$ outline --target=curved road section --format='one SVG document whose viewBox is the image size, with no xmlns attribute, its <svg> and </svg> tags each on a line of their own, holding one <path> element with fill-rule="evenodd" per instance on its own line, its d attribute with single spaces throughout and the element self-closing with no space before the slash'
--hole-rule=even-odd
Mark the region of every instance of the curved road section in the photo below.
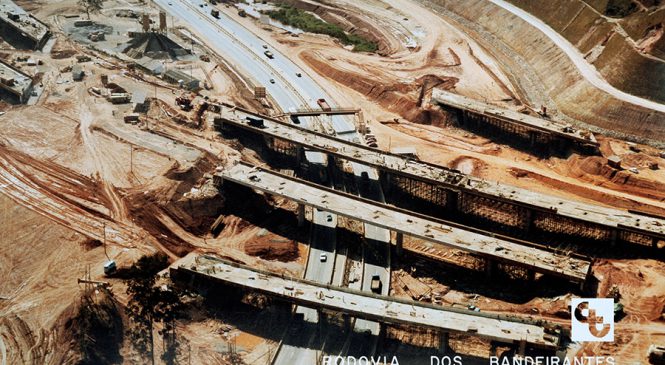
<svg viewBox="0 0 665 365">
<path fill-rule="evenodd" d="M 541 20 L 522 9 L 503 0 L 488 0 L 492 3 L 510 12 L 519 17 L 543 33 L 549 38 L 564 52 L 577 68 L 583 77 L 595 87 L 609 94 L 622 101 L 661 112 L 665 113 L 665 104 L 659 103 L 630 94 L 616 88 L 606 81 L 594 66 L 587 61 L 575 46 L 553 29 Z"/>
</svg>

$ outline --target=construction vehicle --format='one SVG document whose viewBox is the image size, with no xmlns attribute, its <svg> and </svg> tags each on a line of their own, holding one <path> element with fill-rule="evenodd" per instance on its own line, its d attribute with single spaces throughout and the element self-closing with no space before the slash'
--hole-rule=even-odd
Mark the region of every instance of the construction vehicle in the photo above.
<svg viewBox="0 0 665 365">
<path fill-rule="evenodd" d="M 128 103 L 131 99 L 131 95 L 127 93 L 111 93 L 109 97 L 108 96 L 109 101 L 113 104 L 121 104 Z"/>
<path fill-rule="evenodd" d="M 665 347 L 663 346 L 655 345 L 651 345 L 648 350 L 647 355 L 650 364 L 658 365 L 662 364 L 665 365 Z"/>
<path fill-rule="evenodd" d="M 377 274 L 376 274 L 372 276 L 371 285 L 371 291 L 375 293 L 379 294 L 381 293 L 382 285 L 380 278 L 381 277 Z"/>
<path fill-rule="evenodd" d="M 274 58 L 274 56 L 272 52 L 268 50 L 267 49 L 264 53 L 264 54 L 267 58 L 272 59 Z"/>
<path fill-rule="evenodd" d="M 104 274 L 107 276 L 113 275 L 117 270 L 117 266 L 115 261 L 111 260 L 110 259 L 104 266 Z"/>
<path fill-rule="evenodd" d="M 264 128 L 264 123 L 263 119 L 255 118 L 247 116 L 246 119 L 249 123 L 248 124 L 253 127 L 262 128 Z"/>
<path fill-rule="evenodd" d="M 323 111 L 331 111 L 331 108 L 325 99 L 322 98 L 317 100 L 317 104 L 320 106 Z"/>
<path fill-rule="evenodd" d="M 183 93 L 175 99 L 176 104 L 180 109 L 184 111 L 188 111 L 192 109 L 192 98 L 190 94 L 188 93 Z"/>
</svg>

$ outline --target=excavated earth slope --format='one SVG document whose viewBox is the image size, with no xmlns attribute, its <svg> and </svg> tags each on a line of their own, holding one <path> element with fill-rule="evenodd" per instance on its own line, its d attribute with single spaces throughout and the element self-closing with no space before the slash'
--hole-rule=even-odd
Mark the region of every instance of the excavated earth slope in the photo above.
<svg viewBox="0 0 665 365">
<path fill-rule="evenodd" d="M 471 34 L 499 61 L 505 65 L 522 67 L 522 70 L 511 69 L 509 73 L 537 79 L 529 81 L 541 84 L 560 112 L 596 131 L 625 138 L 665 145 L 665 114 L 624 102 L 598 89 L 586 81 L 564 52 L 545 35 L 514 14 L 486 0 L 447 1 L 441 0 L 418 0 Z M 623 48 L 620 39 L 613 40 L 610 36 L 595 65 L 603 74 L 616 73 L 613 78 L 619 78 L 629 69 L 618 64 L 632 64 L 636 70 L 635 75 L 625 76 L 624 84 L 638 84 L 637 78 L 646 78 L 655 83 L 641 89 L 660 89 L 657 93 L 665 101 L 665 70 L 661 69 L 659 76 L 648 60 Z M 592 38 L 602 38 L 602 31 L 587 33 L 579 41 L 569 37 L 573 43 L 581 42 L 583 51 L 592 44 L 598 44 Z M 564 19 L 573 19 L 576 13 L 558 14 Z M 584 21 L 579 19 L 578 29 L 585 29 Z M 570 24 L 569 33 L 576 33 Z M 544 2 L 536 2 L 540 7 Z M 617 82 L 610 77 L 609 82 Z"/>
<path fill-rule="evenodd" d="M 649 50 L 656 55 L 663 52 L 662 32 L 657 32 L 658 26 L 662 29 L 665 13 L 661 9 L 648 15 L 644 12 L 634 12 L 618 23 L 623 27 L 624 21 L 631 21 L 626 36 L 603 14 L 607 12 L 607 6 L 602 13 L 583 2 L 576 0 L 560 0 L 552 2 L 537 2 L 526 0 L 508 0 L 512 3 L 538 17 L 576 46 L 600 72 L 606 80 L 616 87 L 631 94 L 661 102 L 665 101 L 665 61 L 656 57 L 651 57 L 647 54 L 641 54 L 633 44 L 645 38 L 652 38 L 653 45 Z"/>
</svg>

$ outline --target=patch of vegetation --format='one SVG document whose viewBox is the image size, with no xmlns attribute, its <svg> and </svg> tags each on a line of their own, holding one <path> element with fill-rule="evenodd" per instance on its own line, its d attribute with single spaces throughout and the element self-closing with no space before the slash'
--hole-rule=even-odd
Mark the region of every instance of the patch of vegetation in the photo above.
<svg viewBox="0 0 665 365">
<path fill-rule="evenodd" d="M 180 299 L 180 293 L 173 287 L 164 287 L 155 286 L 156 280 L 156 274 L 168 265 L 168 258 L 161 253 L 153 256 L 145 256 L 138 260 L 129 270 L 131 278 L 127 282 L 127 292 L 129 299 L 126 309 L 127 314 L 132 324 L 129 335 L 133 345 L 141 354 L 146 354 L 154 364 L 154 348 L 153 329 L 155 323 L 162 323 L 162 329 L 158 332 L 163 336 L 164 351 L 160 358 L 167 364 L 175 364 L 179 346 L 176 335 L 175 321 L 185 308 Z"/>
<path fill-rule="evenodd" d="M 90 14 L 93 13 L 99 13 L 103 7 L 103 0 L 79 0 L 78 3 L 79 7 L 86 11 L 88 19 L 90 19 Z"/>
<path fill-rule="evenodd" d="M 622 18 L 626 16 L 631 14 L 637 10 L 637 5 L 631 0 L 610 0 L 607 5 L 605 12 L 605 15 L 615 18 Z"/>
<path fill-rule="evenodd" d="M 325 22 L 306 11 L 284 4 L 279 4 L 278 10 L 269 10 L 265 12 L 269 17 L 278 21 L 283 24 L 297 28 L 307 32 L 327 35 L 337 39 L 345 45 L 354 45 L 353 50 L 357 52 L 374 52 L 379 48 L 376 43 L 357 35 L 347 33 L 338 25 Z"/>
</svg>

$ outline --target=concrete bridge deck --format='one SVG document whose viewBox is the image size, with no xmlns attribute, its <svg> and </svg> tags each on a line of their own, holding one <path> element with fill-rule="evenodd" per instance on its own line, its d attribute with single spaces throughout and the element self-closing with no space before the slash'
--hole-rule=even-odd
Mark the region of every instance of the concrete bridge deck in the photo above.
<svg viewBox="0 0 665 365">
<path fill-rule="evenodd" d="M 571 125 L 566 123 L 533 116 L 525 114 L 509 109 L 496 106 L 477 100 L 436 88 L 432 92 L 432 100 L 444 105 L 452 107 L 456 109 L 473 113 L 477 115 L 481 115 L 505 122 L 513 123 L 534 130 L 543 132 L 582 144 L 587 144 L 595 146 L 599 145 L 592 133 L 587 131 L 576 128 Z"/>
<path fill-rule="evenodd" d="M 377 168 L 381 173 L 404 177 L 435 186 L 514 205 L 536 212 L 542 212 L 557 218 L 562 218 L 601 227 L 607 231 L 633 233 L 649 237 L 655 246 L 658 240 L 665 240 L 665 218 L 641 214 L 594 204 L 585 203 L 536 192 L 502 183 L 481 179 L 444 167 L 410 159 L 403 156 L 387 153 L 355 143 L 303 129 L 266 116 L 254 113 L 226 104 L 218 121 L 268 137 L 283 140 L 306 149 L 323 152 L 329 155 Z M 262 127 L 252 126 L 246 117 L 261 118 Z"/>
<path fill-rule="evenodd" d="M 322 284 L 316 282 L 295 278 L 282 276 L 206 255 L 190 254 L 170 268 L 172 278 L 186 280 L 197 276 L 244 289 L 256 291 L 300 305 L 313 308 L 345 313 L 350 316 L 390 324 L 418 326 L 436 329 L 446 333 L 462 333 L 508 344 L 529 345 L 534 347 L 555 350 L 560 344 L 558 335 L 547 334 L 543 324 L 520 317 L 493 314 L 433 305 Z"/>
<path fill-rule="evenodd" d="M 283 175 L 253 166 L 240 164 L 215 174 L 226 181 L 232 182 L 274 195 L 280 196 L 296 202 L 303 206 L 310 206 L 342 216 L 397 232 L 397 243 L 400 250 L 402 234 L 471 253 L 495 262 L 505 263 L 537 272 L 561 277 L 576 283 L 584 283 L 590 270 L 590 261 L 583 259 L 564 255 L 525 245 L 426 219 L 411 212 L 404 211 L 394 207 L 325 188 L 296 178 Z"/>
</svg>

